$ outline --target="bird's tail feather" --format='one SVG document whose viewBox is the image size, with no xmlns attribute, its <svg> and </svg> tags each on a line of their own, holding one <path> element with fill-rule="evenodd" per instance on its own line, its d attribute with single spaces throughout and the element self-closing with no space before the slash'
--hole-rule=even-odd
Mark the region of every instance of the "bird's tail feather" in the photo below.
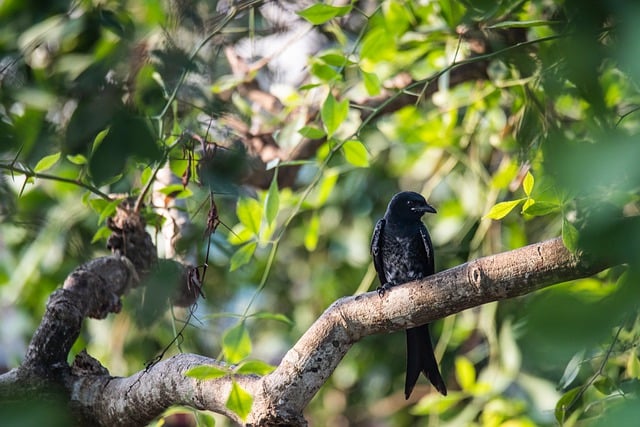
<svg viewBox="0 0 640 427">
<path fill-rule="evenodd" d="M 407 344 L 407 366 L 405 384 L 405 398 L 408 399 L 422 371 L 434 386 L 441 394 L 446 395 L 447 391 L 444 381 L 441 376 L 433 350 L 428 327 L 428 324 L 406 330 Z"/>
</svg>

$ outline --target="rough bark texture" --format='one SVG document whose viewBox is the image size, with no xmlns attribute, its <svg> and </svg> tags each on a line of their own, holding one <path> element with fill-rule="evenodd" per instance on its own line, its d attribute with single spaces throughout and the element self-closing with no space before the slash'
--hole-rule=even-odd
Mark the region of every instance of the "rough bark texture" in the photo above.
<svg viewBox="0 0 640 427">
<path fill-rule="evenodd" d="M 392 288 L 382 299 L 374 292 L 343 298 L 331 305 L 284 357 L 274 372 L 266 376 L 238 375 L 203 381 L 183 376 L 189 368 L 201 365 L 222 366 L 220 362 L 199 355 L 181 354 L 156 364 L 127 378 L 115 378 L 93 358 L 83 351 L 70 367 L 66 362 L 68 353 L 79 333 L 83 317 L 101 318 L 120 309 L 120 296 L 139 282 L 138 268 L 114 247 L 115 255 L 94 260 L 71 273 L 63 288 L 52 293 L 42 323 L 35 333 L 24 361 L 20 367 L 0 377 L 0 400 L 6 401 L 63 391 L 80 424 L 112 426 L 143 426 L 172 405 L 187 405 L 220 413 L 239 423 L 244 422 L 225 406 L 233 379 L 253 396 L 254 402 L 250 413 L 244 423 L 248 425 L 306 425 L 301 412 L 330 376 L 352 345 L 365 336 L 401 330 L 453 314 L 488 302 L 519 296 L 553 284 L 592 275 L 604 267 L 585 263 L 582 258 L 569 252 L 558 238 L 472 261 L 421 280 Z M 125 244 L 130 234 L 145 244 L 144 252 L 152 253 L 138 234 L 128 228 L 129 233 L 119 234 Z M 139 270 L 147 270 L 154 260 L 137 258 Z M 125 222 L 114 228 L 122 232 Z"/>
</svg>

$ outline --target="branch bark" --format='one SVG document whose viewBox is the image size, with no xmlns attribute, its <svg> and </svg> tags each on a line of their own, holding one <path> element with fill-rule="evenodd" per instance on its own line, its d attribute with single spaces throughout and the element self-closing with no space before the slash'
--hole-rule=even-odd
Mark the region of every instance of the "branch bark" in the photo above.
<svg viewBox="0 0 640 427">
<path fill-rule="evenodd" d="M 86 353 L 79 354 L 71 368 L 64 361 L 81 323 L 76 320 L 71 326 L 51 321 L 60 293 L 71 307 L 87 303 L 82 293 L 63 290 L 53 294 L 40 328 L 34 337 L 57 336 L 61 346 L 46 351 L 57 356 L 52 359 L 31 346 L 22 366 L 0 377 L 0 398 L 7 399 L 56 383 L 63 386 L 73 407 L 80 412 L 86 424 L 137 426 L 146 424 L 170 406 L 180 404 L 213 411 L 226 415 L 236 422 L 248 425 L 306 425 L 301 412 L 330 376 L 350 348 L 365 336 L 402 330 L 459 312 L 489 302 L 520 296 L 557 283 L 586 277 L 601 271 L 605 266 L 587 262 L 584 257 L 571 253 L 564 247 L 560 237 L 511 251 L 475 260 L 421 280 L 394 287 L 381 298 L 374 292 L 342 298 L 332 304 L 285 355 L 275 371 L 263 377 L 252 375 L 234 375 L 203 381 L 185 377 L 184 373 L 191 367 L 202 365 L 221 366 L 221 362 L 201 356 L 190 354 L 177 355 L 126 378 L 116 378 Z M 244 421 L 225 406 L 233 380 L 253 396 L 252 410 Z M 108 258 L 120 273 L 115 290 L 124 292 L 132 280 L 131 263 L 115 256 Z M 112 274 L 105 268 L 83 275 L 83 285 L 101 287 L 114 277 L 102 277 L 99 273 Z M 53 378 L 47 377 L 51 364 L 55 364 L 57 375 Z M 109 311 L 117 311 L 118 303 L 104 306 Z M 76 270 L 67 281 L 79 277 Z M 91 311 L 83 308 L 81 312 L 85 317 Z M 113 294 L 106 294 L 107 301 L 113 301 Z M 93 264 L 81 267 L 84 272 Z"/>
</svg>

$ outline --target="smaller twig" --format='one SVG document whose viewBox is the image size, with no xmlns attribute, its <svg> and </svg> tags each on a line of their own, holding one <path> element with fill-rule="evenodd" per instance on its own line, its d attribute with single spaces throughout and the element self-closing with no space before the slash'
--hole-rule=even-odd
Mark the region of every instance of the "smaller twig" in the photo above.
<svg viewBox="0 0 640 427">
<path fill-rule="evenodd" d="M 73 184 L 82 187 L 107 200 L 112 200 L 111 197 L 101 191 L 96 187 L 90 184 L 81 181 L 77 179 L 67 178 L 49 174 L 36 172 L 18 165 L 14 162 L 10 164 L 0 164 L 0 169 L 8 170 L 12 172 L 16 172 L 24 175 L 28 178 L 32 178 L 43 179 L 67 183 Z"/>
</svg>

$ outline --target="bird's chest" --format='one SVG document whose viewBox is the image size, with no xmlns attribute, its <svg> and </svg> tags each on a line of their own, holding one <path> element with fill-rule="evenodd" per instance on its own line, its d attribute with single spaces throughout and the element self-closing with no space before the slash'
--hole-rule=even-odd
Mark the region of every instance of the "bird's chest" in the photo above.
<svg viewBox="0 0 640 427">
<path fill-rule="evenodd" d="M 428 271 L 429 265 L 427 258 L 427 254 L 420 234 L 400 236 L 384 235 L 381 247 L 385 274 L 387 282 L 402 283 L 422 278 L 430 274 Z"/>
</svg>

